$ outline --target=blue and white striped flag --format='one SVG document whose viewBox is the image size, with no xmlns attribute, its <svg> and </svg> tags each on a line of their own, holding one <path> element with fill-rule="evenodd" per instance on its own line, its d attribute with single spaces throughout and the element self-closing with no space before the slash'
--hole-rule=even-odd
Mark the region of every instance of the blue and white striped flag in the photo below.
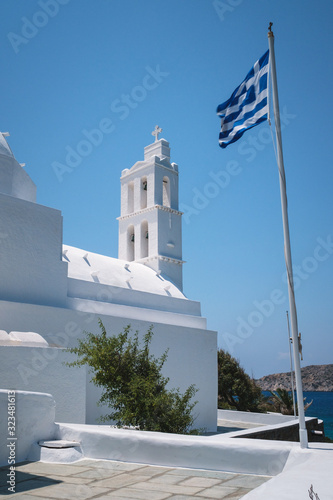
<svg viewBox="0 0 333 500">
<path fill-rule="evenodd" d="M 268 111 L 268 80 L 269 58 L 269 51 L 267 51 L 254 65 L 244 80 L 235 90 L 229 99 L 218 106 L 217 113 L 221 120 L 221 130 L 219 136 L 219 145 L 223 148 L 236 141 L 242 136 L 245 131 L 259 124 L 267 119 Z"/>
</svg>

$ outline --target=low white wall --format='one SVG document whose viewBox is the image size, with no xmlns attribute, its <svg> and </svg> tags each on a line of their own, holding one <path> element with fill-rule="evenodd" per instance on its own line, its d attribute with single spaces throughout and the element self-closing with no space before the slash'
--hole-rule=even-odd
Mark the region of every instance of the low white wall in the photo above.
<svg viewBox="0 0 333 500">
<path fill-rule="evenodd" d="M 231 432 L 228 434 L 230 438 L 241 437 L 251 438 L 251 434 L 253 436 L 252 439 L 266 439 L 271 441 L 278 440 L 283 440 L 287 442 L 295 442 L 293 435 L 298 441 L 299 435 L 298 427 L 299 423 L 299 420 L 293 418 L 292 420 L 288 420 L 280 423 L 271 423 L 273 424 L 266 423 L 258 424 L 258 427 L 252 427 L 247 429 Z M 314 426 L 317 420 L 316 417 L 305 417 L 305 424 L 311 424 L 311 420 Z M 318 420 L 318 424 L 322 424 L 322 420 Z M 260 433 L 261 436 L 265 435 L 266 437 L 260 437 Z"/>
<path fill-rule="evenodd" d="M 56 403 L 55 420 L 61 422 L 69 422 L 84 423 L 86 415 L 86 367 L 78 368 L 67 367 L 62 363 L 75 359 L 74 356 L 60 348 L 52 347 L 38 347 L 10 346 L 0 346 L 1 388 L 9 388 L 17 390 L 47 393 L 52 393 Z"/>
<path fill-rule="evenodd" d="M 9 393 L 9 389 L 0 389 L 0 466 L 9 465 L 20 462 L 26 460 L 32 444 L 38 440 L 53 439 L 56 435 L 56 426 L 54 422 L 55 416 L 55 402 L 53 398 L 50 394 L 32 392 L 18 391 Z M 11 406 L 8 410 L 8 402 Z M 15 434 L 10 436 L 9 432 Z"/>
<path fill-rule="evenodd" d="M 242 473 L 275 475 L 282 471 L 294 443 L 278 442 L 244 439 L 230 439 L 227 435 L 203 436 L 180 435 L 174 434 L 118 429 L 114 429 L 107 426 L 80 425 L 70 424 L 59 424 L 58 438 L 66 440 L 73 440 L 81 443 L 81 448 L 85 458 L 126 461 L 145 464 L 151 464 L 163 466 L 194 468 Z"/>
<path fill-rule="evenodd" d="M 290 422 L 295 420 L 294 416 L 285 415 L 278 413 L 263 413 L 247 412 L 228 410 L 222 410 L 218 409 L 218 420 L 226 420 L 231 422 L 243 422 L 254 423 L 262 425 L 271 425 Z"/>
</svg>

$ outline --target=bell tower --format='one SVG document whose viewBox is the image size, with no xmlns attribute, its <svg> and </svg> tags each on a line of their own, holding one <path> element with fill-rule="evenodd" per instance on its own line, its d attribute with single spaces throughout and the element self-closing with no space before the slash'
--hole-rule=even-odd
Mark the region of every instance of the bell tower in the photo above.
<svg viewBox="0 0 333 500">
<path fill-rule="evenodd" d="M 152 133 L 155 138 L 154 142 L 144 148 L 144 160 L 136 162 L 131 169 L 122 170 L 121 181 L 121 215 L 119 219 L 119 259 L 138 262 L 148 266 L 156 271 L 159 275 L 167 277 L 182 291 L 182 266 L 181 213 L 178 209 L 178 165 L 170 162 L 170 149 L 168 141 L 157 138 L 162 130 L 157 125 Z"/>
</svg>

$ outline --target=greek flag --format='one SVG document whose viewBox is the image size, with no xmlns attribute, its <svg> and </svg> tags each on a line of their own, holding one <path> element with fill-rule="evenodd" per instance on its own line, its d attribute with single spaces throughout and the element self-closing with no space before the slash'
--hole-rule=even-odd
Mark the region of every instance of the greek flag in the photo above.
<svg viewBox="0 0 333 500">
<path fill-rule="evenodd" d="M 269 51 L 267 51 L 254 65 L 244 80 L 235 90 L 229 99 L 217 107 L 217 113 L 221 120 L 221 130 L 219 136 L 219 145 L 223 148 L 236 141 L 242 136 L 245 131 L 253 127 L 266 120 L 268 112 L 268 80 L 269 58 Z"/>
</svg>

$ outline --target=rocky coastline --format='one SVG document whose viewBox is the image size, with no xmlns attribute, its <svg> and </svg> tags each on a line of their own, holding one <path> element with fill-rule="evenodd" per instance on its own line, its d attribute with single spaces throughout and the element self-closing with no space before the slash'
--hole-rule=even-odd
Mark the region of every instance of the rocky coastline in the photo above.
<svg viewBox="0 0 333 500">
<path fill-rule="evenodd" d="M 333 364 L 329 364 L 327 365 L 312 365 L 304 367 L 301 370 L 302 375 L 303 391 L 322 391 L 333 392 Z M 291 383 L 290 372 L 282 373 L 268 375 L 254 381 L 261 387 L 262 391 L 273 391 L 278 388 L 282 388 L 287 390 L 291 390 Z"/>
</svg>

